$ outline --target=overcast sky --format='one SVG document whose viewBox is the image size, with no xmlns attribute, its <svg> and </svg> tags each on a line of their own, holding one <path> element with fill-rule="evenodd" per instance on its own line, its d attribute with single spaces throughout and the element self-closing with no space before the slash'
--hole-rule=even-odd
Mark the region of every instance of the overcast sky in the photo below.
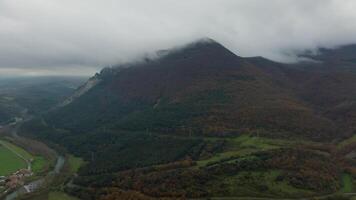
<svg viewBox="0 0 356 200">
<path fill-rule="evenodd" d="M 203 37 L 209 37 L 221 43 L 237 54 L 243 56 L 253 56 L 258 55 L 280 61 L 290 61 L 293 57 L 293 53 L 300 50 L 321 47 L 331 47 L 351 43 L 356 43 L 356 0 L 350 0 L 0 0 L 0 74 L 23 75 L 67 74 L 74 75 L 91 75 L 106 65 L 129 61 L 160 49 L 167 49 L 187 43 Z"/>
</svg>

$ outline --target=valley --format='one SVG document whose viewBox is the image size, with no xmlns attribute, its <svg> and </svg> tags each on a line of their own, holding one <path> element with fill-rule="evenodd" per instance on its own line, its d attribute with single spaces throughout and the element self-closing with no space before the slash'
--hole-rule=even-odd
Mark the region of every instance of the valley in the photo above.
<svg viewBox="0 0 356 200">
<path fill-rule="evenodd" d="M 0 200 L 356 200 L 356 0 L 156 0 L 152 1 L 136 0 L 0 0 Z"/>
<path fill-rule="evenodd" d="M 0 166 L 2 171 L 8 172 L 1 178 L 3 186 L 0 195 L 0 199 L 9 200 L 20 199 L 24 198 L 26 199 L 34 197 L 36 199 L 43 194 L 48 194 L 45 200 L 70 199 L 68 200 L 77 199 L 62 192 L 59 188 L 76 173 L 78 169 L 83 163 L 82 159 L 69 155 L 60 155 L 45 144 L 37 141 L 22 137 L 17 135 L 17 128 L 21 125 L 22 121 L 18 123 L 4 126 L 0 135 L 0 145 L 13 155 L 1 158 L 1 161 L 5 163 Z M 16 161 L 22 161 L 17 163 L 13 161 L 15 159 L 20 159 Z M 50 191 L 47 190 L 48 186 L 52 188 Z M 14 168 L 9 168 L 10 165 Z"/>
<path fill-rule="evenodd" d="M 45 102 L 52 106 L 59 100 L 60 96 L 74 88 L 71 85 L 79 83 L 81 79 L 63 78 L 41 78 L 37 79 L 25 78 L 18 78 L 14 79 L 0 79 L 0 98 L 5 98 L 10 101 L 0 103 L 3 107 L 12 104 L 21 105 L 19 111 L 11 110 L 8 120 L 0 121 L 2 125 L 0 128 L 0 159 L 1 163 L 0 168 L 1 182 L 0 199 L 10 200 L 30 196 L 35 193 L 52 184 L 54 179 L 62 170 L 65 164 L 66 159 L 43 143 L 23 137 L 18 135 L 18 129 L 24 121 L 31 119 L 35 115 L 48 109 Z M 58 192 L 53 192 L 51 198 L 55 200 L 57 196 L 66 196 Z M 76 157 L 71 159 L 75 161 L 74 170 L 80 163 Z M 26 95 L 23 90 L 34 93 L 30 95 Z M 13 96 L 12 98 L 3 97 L 8 95 Z M 50 91 L 55 88 L 60 89 L 56 91 Z M 69 82 L 63 83 L 64 79 Z M 24 104 L 21 102 L 29 102 Z M 68 163 L 71 163 L 68 158 Z M 38 91 L 37 95 L 35 91 Z"/>
<path fill-rule="evenodd" d="M 4 197 L 11 196 L 12 192 L 19 188 L 23 188 L 24 192 L 29 192 L 35 188 L 33 182 L 39 182 L 40 177 L 44 175 L 49 169 L 51 164 L 51 158 L 46 156 L 50 154 L 41 153 L 36 151 L 32 151 L 33 147 L 31 146 L 37 146 L 38 143 L 34 143 L 31 141 L 20 137 L 16 135 L 16 128 L 17 124 L 10 124 L 12 125 L 4 126 L 0 131 L 1 132 L 0 137 L 1 137 L 0 144 L 2 148 L 7 150 L 8 154 L 8 157 L 2 157 L 1 160 L 4 164 L 1 165 L 1 169 L 3 172 L 2 177 L 2 189 L 0 197 Z M 27 144 L 24 145 L 25 140 Z M 9 168 L 10 165 L 13 168 Z"/>
</svg>

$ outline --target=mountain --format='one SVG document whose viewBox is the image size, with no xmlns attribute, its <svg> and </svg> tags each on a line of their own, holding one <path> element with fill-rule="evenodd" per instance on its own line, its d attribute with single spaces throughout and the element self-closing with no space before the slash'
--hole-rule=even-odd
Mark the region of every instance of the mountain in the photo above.
<svg viewBox="0 0 356 200">
<path fill-rule="evenodd" d="M 79 174 L 72 183 L 79 187 L 69 187 L 66 191 L 84 199 L 149 199 L 153 197 L 195 198 L 217 196 L 235 197 L 240 196 L 299 197 L 336 192 L 341 188 L 340 178 L 342 174 L 356 169 L 355 160 L 345 155 L 352 155 L 354 141 L 350 139 L 336 146 L 337 142 L 355 135 L 356 125 L 356 81 L 356 64 L 353 60 L 356 56 L 356 51 L 351 51 L 349 45 L 332 50 L 321 50 L 321 55 L 301 55 L 315 61 L 292 64 L 278 63 L 262 57 L 239 57 L 215 41 L 204 39 L 177 49 L 160 51 L 157 58 L 106 68 L 91 78 L 65 101 L 41 117 L 25 123 L 20 130 L 22 134 L 44 141 L 63 153 L 68 152 L 84 159 L 87 163 L 79 169 Z"/>
<path fill-rule="evenodd" d="M 321 105 L 318 99 L 313 99 L 314 88 L 331 81 L 342 74 L 329 73 L 330 77 L 317 75 L 300 70 L 262 58 L 240 58 L 221 45 L 213 41 L 201 41 L 189 45 L 181 49 L 172 51 L 158 59 L 142 61 L 129 67 L 121 67 L 106 69 L 94 77 L 74 95 L 75 100 L 68 100 L 69 103 L 46 116 L 48 122 L 58 127 L 76 132 L 92 130 L 102 128 L 136 131 L 150 130 L 155 132 L 185 134 L 193 133 L 199 135 L 236 135 L 247 132 L 281 137 L 300 136 L 316 139 L 336 138 L 342 135 L 339 126 L 335 124 L 333 118 L 327 114 L 329 110 L 322 111 L 310 103 Z M 336 87 L 347 86 L 343 94 L 348 96 L 347 91 L 355 91 L 355 84 L 349 84 L 354 78 L 350 75 L 339 85 L 330 85 Z M 325 101 L 343 97 L 338 94 L 325 98 L 329 91 L 324 91 L 325 95 L 315 95 Z M 318 92 L 323 92 L 323 88 L 317 88 Z M 332 104 L 341 102 L 329 102 Z"/>
<path fill-rule="evenodd" d="M 310 56 L 308 57 L 321 63 L 318 64 L 301 66 L 300 64 L 296 66 L 308 71 L 310 75 L 309 75 L 308 79 L 303 78 L 299 78 L 300 86 L 300 96 L 322 114 L 333 121 L 338 125 L 343 127 L 342 130 L 351 134 L 355 134 L 356 111 L 355 107 L 356 99 L 356 59 L 356 45 L 348 45 L 333 49 L 320 49 L 319 54 Z"/>
</svg>

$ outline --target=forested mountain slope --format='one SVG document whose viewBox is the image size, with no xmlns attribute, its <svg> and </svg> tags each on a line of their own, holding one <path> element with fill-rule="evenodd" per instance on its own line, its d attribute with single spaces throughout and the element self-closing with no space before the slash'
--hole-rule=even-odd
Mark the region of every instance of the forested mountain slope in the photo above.
<svg viewBox="0 0 356 200">
<path fill-rule="evenodd" d="M 94 78 L 100 80 L 95 86 L 69 104 L 51 113 L 45 117 L 48 122 L 59 128 L 71 130 L 75 132 L 88 131 L 102 127 L 114 129 L 137 131 L 149 130 L 157 132 L 185 134 L 192 133 L 202 135 L 235 135 L 246 131 L 281 137 L 298 136 L 316 139 L 335 138 L 342 136 L 344 132 L 353 132 L 338 115 L 339 110 L 350 104 L 356 90 L 355 74 L 343 71 L 327 70 L 321 72 L 280 64 L 261 58 L 240 58 L 219 44 L 213 41 L 202 41 L 188 45 L 182 49 L 172 51 L 159 59 L 143 61 L 128 67 L 122 66 L 110 69 L 105 69 Z"/>
</svg>

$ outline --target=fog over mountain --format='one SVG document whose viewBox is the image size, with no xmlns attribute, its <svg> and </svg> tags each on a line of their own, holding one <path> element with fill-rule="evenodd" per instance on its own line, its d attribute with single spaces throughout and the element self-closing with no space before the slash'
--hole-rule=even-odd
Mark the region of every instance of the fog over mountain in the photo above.
<svg viewBox="0 0 356 200">
<path fill-rule="evenodd" d="M 300 51 L 322 47 L 332 48 L 344 44 L 356 43 L 356 14 L 353 9 L 356 5 L 356 1 L 352 0 L 239 0 L 193 0 L 187 1 L 165 0 L 146 1 L 140 0 L 24 0 L 0 0 L 0 74 L 15 75 L 51 75 L 56 74 L 79 75 L 87 75 L 93 73 L 103 66 L 123 62 L 128 62 L 161 49 L 166 49 L 181 45 L 203 37 L 208 37 L 220 42 L 236 54 L 243 56 L 263 56 L 277 61 L 290 62 L 296 60 L 295 55 Z"/>
</svg>

